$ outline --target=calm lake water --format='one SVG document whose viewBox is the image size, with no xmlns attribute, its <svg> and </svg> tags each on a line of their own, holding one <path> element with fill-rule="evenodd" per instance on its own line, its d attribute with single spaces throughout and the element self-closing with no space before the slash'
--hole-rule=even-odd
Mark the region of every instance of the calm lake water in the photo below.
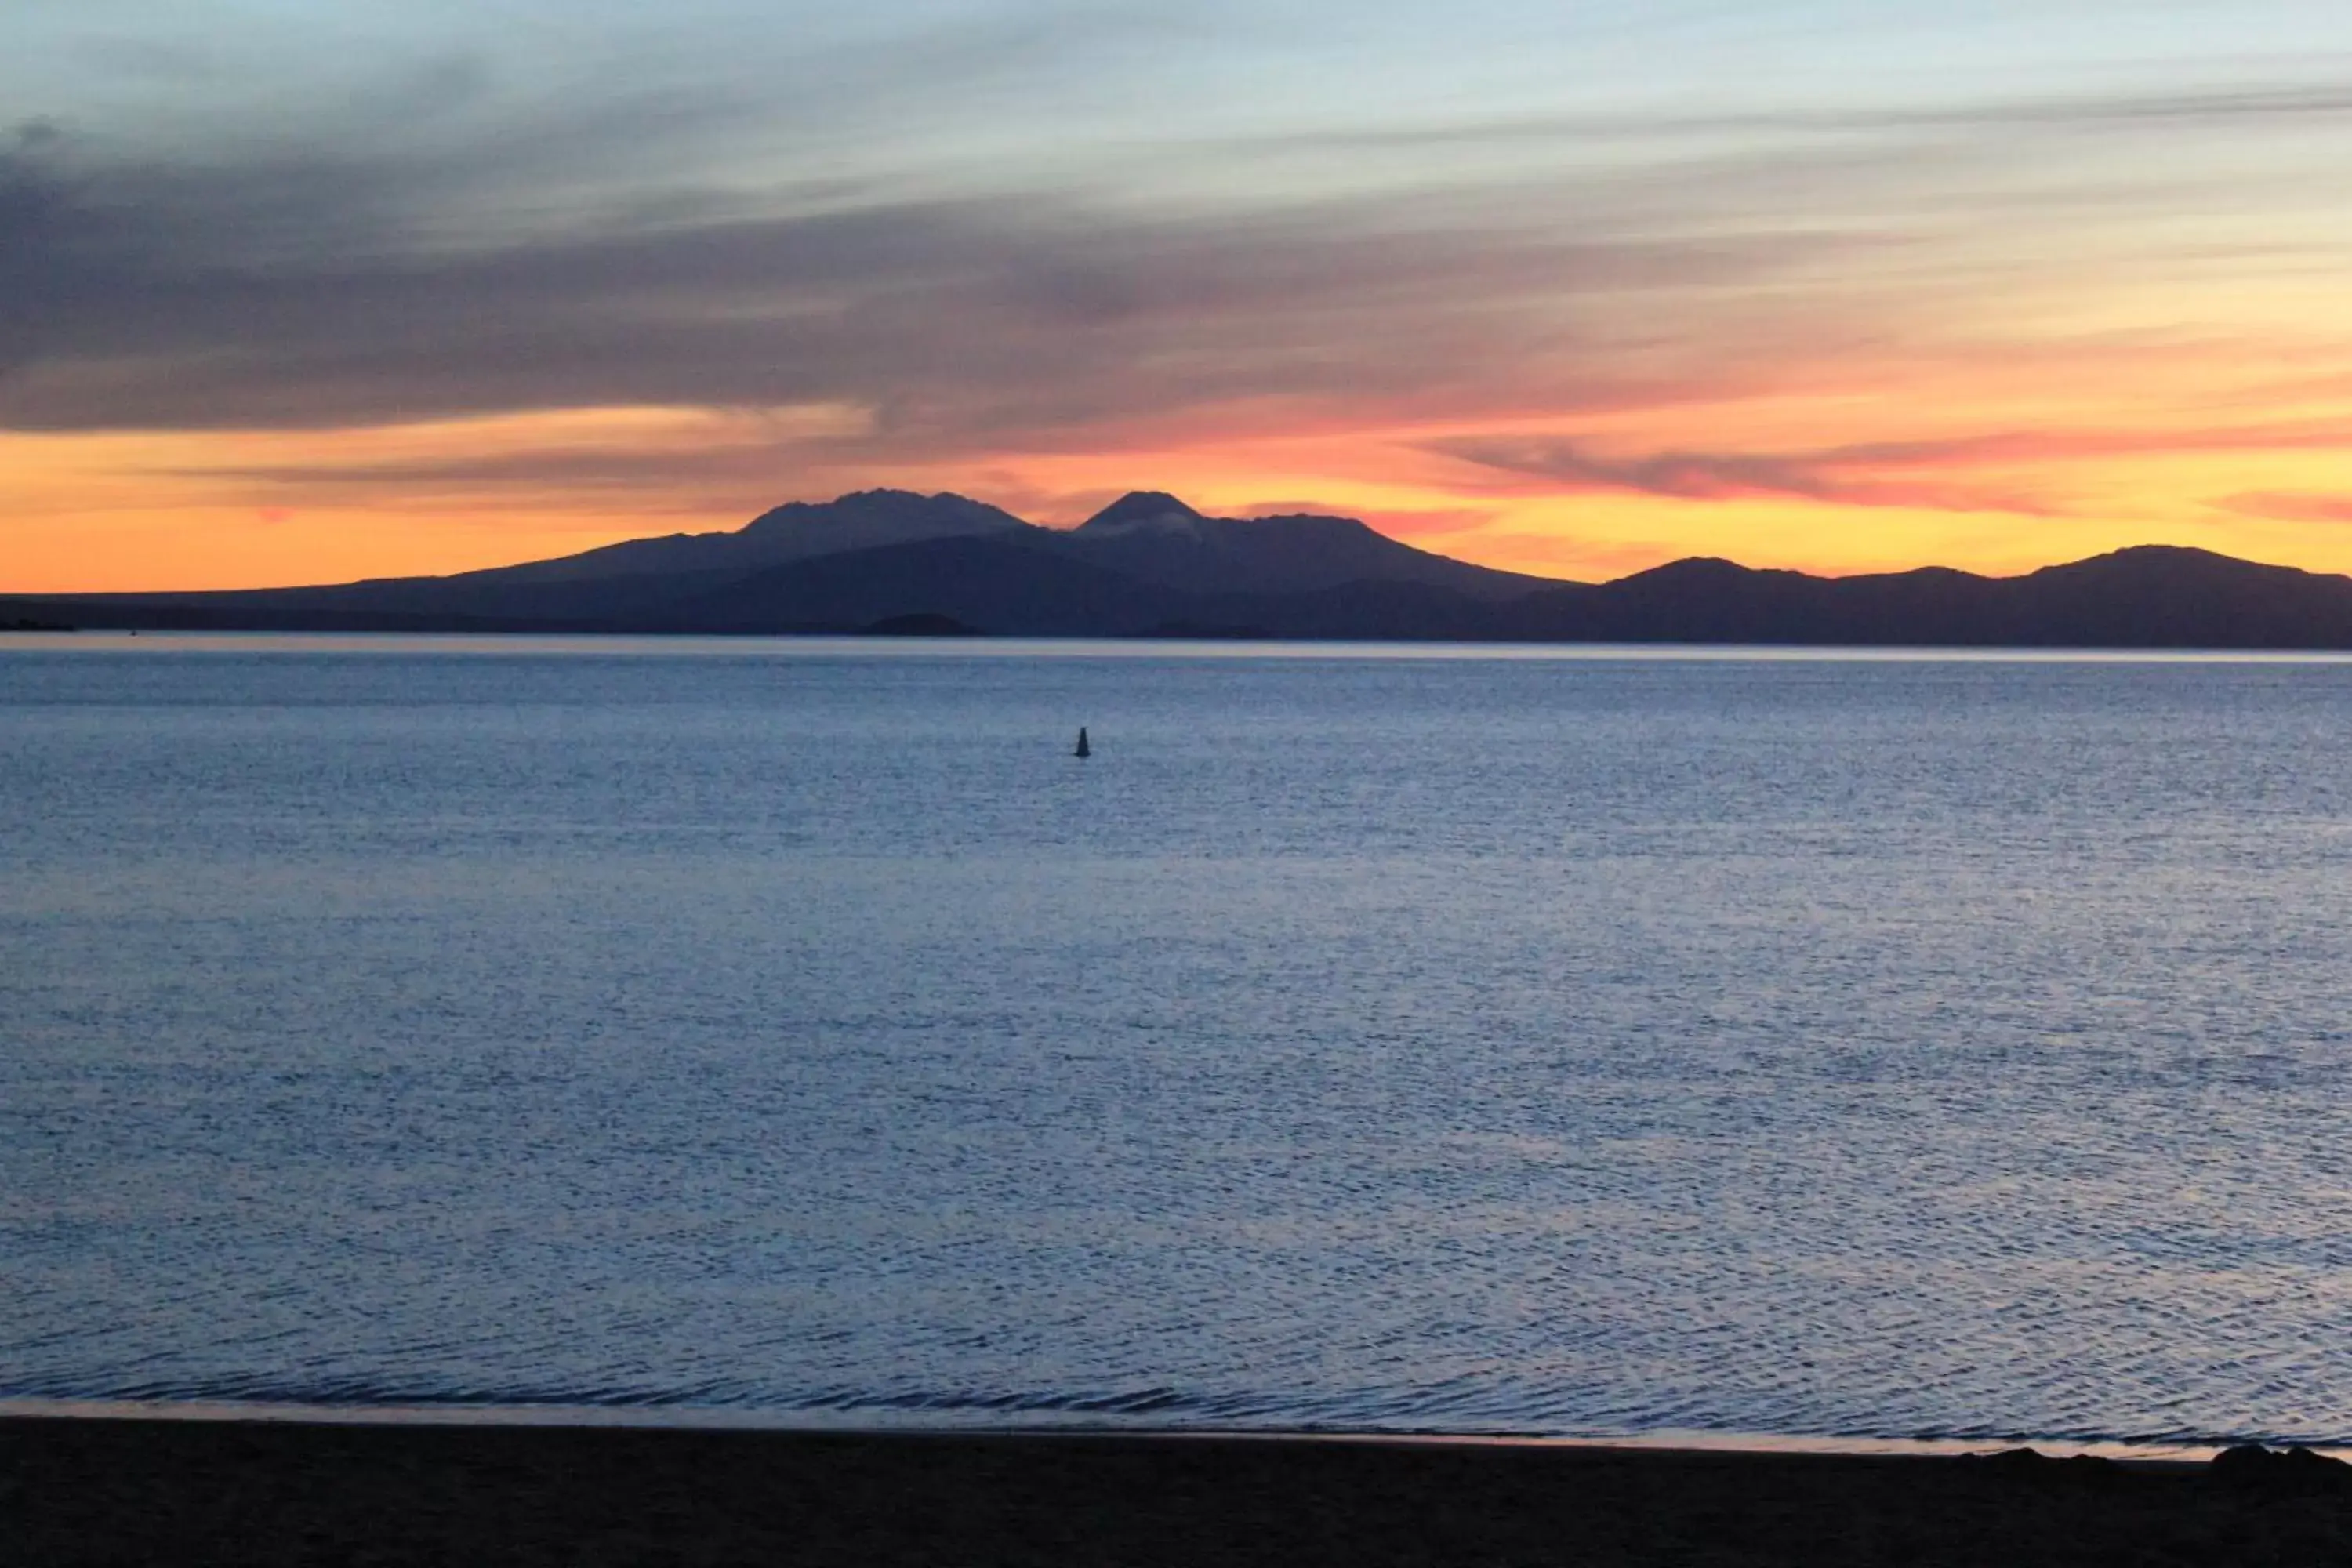
<svg viewBox="0 0 2352 1568">
<path fill-rule="evenodd" d="M 2352 664 L 2322 660 L 1893 658 L 1064 646 L 20 637 L 0 652 L 0 1394 L 68 1397 L 713 1406 L 806 1421 L 1068 1421 L 1496 1431 L 2352 1439 Z"/>
</svg>

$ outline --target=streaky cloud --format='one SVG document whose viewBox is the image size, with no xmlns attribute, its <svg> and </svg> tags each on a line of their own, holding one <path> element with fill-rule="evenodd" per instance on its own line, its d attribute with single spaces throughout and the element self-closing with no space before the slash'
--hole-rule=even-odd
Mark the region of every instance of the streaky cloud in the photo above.
<svg viewBox="0 0 2352 1568">
<path fill-rule="evenodd" d="M 1430 443 L 1428 450 L 1486 468 L 1537 478 L 1565 490 L 1626 490 L 1681 500 L 1729 501 L 1781 496 L 1844 506 L 2055 515 L 2061 508 L 2029 494 L 1883 476 L 1879 468 L 1911 467 L 1932 458 L 1934 443 L 1887 444 L 1802 453 L 1752 453 L 1665 450 L 1628 457 L 1604 456 L 1576 441 L 1540 437 L 1454 437 Z"/>
<path fill-rule="evenodd" d="M 467 244 L 419 244 L 405 165 L 321 160 L 238 168 L 72 167 L 51 148 L 20 146 L 0 159 L 0 206 L 17 242 L 0 255 L 0 286 L 25 307 L 0 321 L 0 425 L 22 430 L 325 426 L 541 408 L 635 405 L 715 407 L 840 403 L 873 409 L 877 449 L 987 444 L 1244 398 L 1358 400 L 1460 387 L 1469 366 L 1500 387 L 1548 374 L 1568 406 L 1628 375 L 1564 314 L 1573 301 L 1739 285 L 1774 275 L 1822 247 L 1802 233 L 1677 237 L 1560 232 L 1447 198 L 1360 198 L 1265 212 L 1179 214 L 1114 209 L 1055 193 L 814 202 L 805 212 L 690 213 Z M 1538 353 L 1528 328 L 1549 321 Z"/>
<path fill-rule="evenodd" d="M 2213 504 L 2240 515 L 2289 521 L 2330 524 L 2352 524 L 2352 495 L 2326 493 L 2247 492 L 2221 499 Z"/>
<path fill-rule="evenodd" d="M 1714 501 L 1781 496 L 1841 505 L 2060 516 L 2071 509 L 2032 494 L 1936 481 L 1934 472 L 2108 458 L 2198 454 L 2329 451 L 2352 447 L 2352 431 L 2340 421 L 2326 420 L 2189 428 L 2008 431 L 1948 437 L 1852 443 L 1811 449 L 1754 451 L 1669 448 L 1627 454 L 1607 451 L 1590 440 L 1548 433 L 1507 432 L 1444 437 L 1423 444 L 1426 451 L 1505 474 L 1527 476 L 1564 490 L 1625 490 L 1679 500 Z M 2311 498 L 2244 496 L 2220 504 L 2244 512 L 2262 503 L 2291 508 Z"/>
<path fill-rule="evenodd" d="M 2050 96 L 1952 104 L 1886 103 L 1820 107 L 1780 106 L 1697 112 L 1664 107 L 1637 110 L 1528 113 L 1397 125 L 1334 126 L 1236 140 L 1237 144 L 1260 148 L 1359 152 L 1458 145 L 1580 142 L 1598 136 L 1633 140 L 1872 133 L 1916 131 L 2008 132 L 2014 130 L 2159 130 L 2168 125 L 2204 130 L 2235 125 L 2263 132 L 2283 120 L 2352 120 L 2352 79 L 2315 83 L 2253 82 L 2164 91 Z"/>
</svg>

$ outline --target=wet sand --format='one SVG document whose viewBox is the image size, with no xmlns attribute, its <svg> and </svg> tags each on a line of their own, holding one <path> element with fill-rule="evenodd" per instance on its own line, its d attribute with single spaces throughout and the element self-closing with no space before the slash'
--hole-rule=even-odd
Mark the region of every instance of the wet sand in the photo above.
<svg viewBox="0 0 2352 1568">
<path fill-rule="evenodd" d="M 2243 1467 L 2047 1459 L 1844 1457 L 1475 1445 L 1130 1436 L 843 1435 L 661 1429 L 23 1418 L 0 1420 L 0 1560 L 13 1564 L 238 1563 L 1350 1564 L 2315 1563 L 2352 1562 L 2352 1466 L 2281 1461 Z"/>
</svg>

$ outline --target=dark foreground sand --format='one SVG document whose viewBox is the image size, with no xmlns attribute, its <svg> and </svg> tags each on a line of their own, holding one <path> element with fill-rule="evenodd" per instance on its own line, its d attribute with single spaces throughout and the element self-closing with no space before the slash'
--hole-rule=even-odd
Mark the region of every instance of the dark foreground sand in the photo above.
<svg viewBox="0 0 2352 1568">
<path fill-rule="evenodd" d="M 25 1419 L 0 1421 L 0 1563 L 685 1563 L 955 1564 L 2083 1563 L 2352 1563 L 2352 1468 L 2317 1461 L 2214 1467 L 2069 1460 L 1845 1458 L 1475 1446 L 1095 1436 L 829 1436 L 674 1430 Z"/>
</svg>

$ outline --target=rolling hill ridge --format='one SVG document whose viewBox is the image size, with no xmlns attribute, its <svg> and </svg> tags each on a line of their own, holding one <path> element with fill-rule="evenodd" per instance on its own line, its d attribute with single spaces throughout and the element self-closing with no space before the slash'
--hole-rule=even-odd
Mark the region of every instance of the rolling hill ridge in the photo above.
<svg viewBox="0 0 2352 1568">
<path fill-rule="evenodd" d="M 560 558 L 459 574 L 284 589 L 165 594 L 0 596 L 0 621 L 138 628 L 772 634 L 958 630 L 998 635 L 1990 647 L 2352 648 L 2352 578 L 2250 563 L 2191 548 L 2145 545 L 2006 579 L 1940 568 L 1833 579 L 1692 558 L 1597 585 L 1495 571 L 1415 549 L 1349 518 L 1304 514 L 1249 519 L 1208 517 L 1164 492 L 1134 491 L 1072 530 L 1047 529 L 962 496 L 869 489 L 826 503 L 788 503 L 731 531 L 631 541 Z"/>
</svg>

